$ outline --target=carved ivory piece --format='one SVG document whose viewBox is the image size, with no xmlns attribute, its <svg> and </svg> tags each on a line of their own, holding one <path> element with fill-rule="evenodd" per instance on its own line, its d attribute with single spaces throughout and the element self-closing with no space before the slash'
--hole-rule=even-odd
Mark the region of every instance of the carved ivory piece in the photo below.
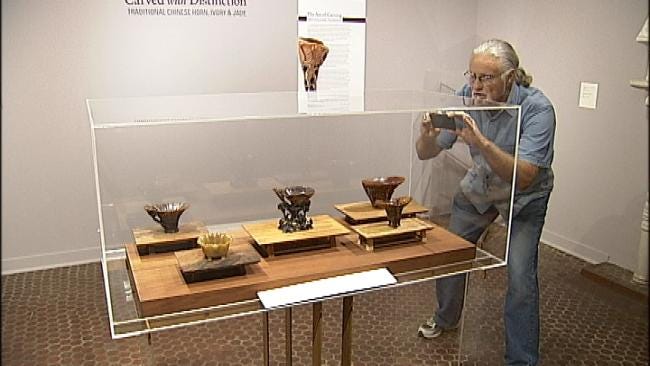
<svg viewBox="0 0 650 366">
<path fill-rule="evenodd" d="M 320 40 L 313 38 L 306 38 L 300 37 L 298 43 L 298 51 L 301 65 L 303 71 L 305 91 L 315 91 L 317 87 L 317 81 L 319 69 L 325 60 L 330 49 Z"/>
</svg>

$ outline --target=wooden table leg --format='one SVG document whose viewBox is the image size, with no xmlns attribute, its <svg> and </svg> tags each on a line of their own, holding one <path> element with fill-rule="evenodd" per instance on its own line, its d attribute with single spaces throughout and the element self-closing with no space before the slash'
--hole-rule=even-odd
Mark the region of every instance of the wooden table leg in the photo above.
<svg viewBox="0 0 650 366">
<path fill-rule="evenodd" d="M 286 366 L 292 366 L 292 308 L 288 306 L 285 310 L 285 350 Z"/>
<path fill-rule="evenodd" d="M 366 251 L 374 252 L 374 239 L 366 239 L 365 245 Z"/>
<path fill-rule="evenodd" d="M 154 350 L 152 344 L 152 334 L 147 332 L 146 336 L 141 336 L 134 338 L 141 341 L 137 342 L 140 353 L 143 357 L 143 361 L 142 365 L 147 366 L 154 366 L 156 363 Z"/>
<path fill-rule="evenodd" d="M 359 236 L 359 244 L 367 251 L 373 251 L 369 242 L 369 239 L 366 238 L 360 235 Z"/>
<path fill-rule="evenodd" d="M 352 322 L 353 300 L 353 296 L 347 296 L 343 298 L 342 330 L 341 362 L 341 366 L 351 366 L 352 340 Z"/>
<path fill-rule="evenodd" d="M 270 366 L 270 353 L 269 330 L 269 313 L 264 311 L 263 316 L 263 361 L 265 366 Z"/>
<path fill-rule="evenodd" d="M 322 327 L 322 302 L 314 302 L 313 305 L 312 338 L 312 366 L 321 366 L 322 337 L 323 330 Z"/>
</svg>

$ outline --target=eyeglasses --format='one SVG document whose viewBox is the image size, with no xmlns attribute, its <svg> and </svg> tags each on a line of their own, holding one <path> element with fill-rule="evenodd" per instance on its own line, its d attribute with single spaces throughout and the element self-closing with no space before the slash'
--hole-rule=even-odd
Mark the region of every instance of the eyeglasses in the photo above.
<svg viewBox="0 0 650 366">
<path fill-rule="evenodd" d="M 482 84 L 489 84 L 494 82 L 499 78 L 506 73 L 510 71 L 511 70 L 507 70 L 500 73 L 501 74 L 493 75 L 489 74 L 477 75 L 476 74 L 469 71 L 465 71 L 464 75 L 469 83 L 472 84 L 476 82 L 477 80 Z"/>
</svg>

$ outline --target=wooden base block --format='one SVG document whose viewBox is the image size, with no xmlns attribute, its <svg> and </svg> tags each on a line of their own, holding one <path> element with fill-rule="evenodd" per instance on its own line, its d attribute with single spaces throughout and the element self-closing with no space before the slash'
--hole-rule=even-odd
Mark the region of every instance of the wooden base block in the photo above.
<svg viewBox="0 0 650 366">
<path fill-rule="evenodd" d="M 417 218 L 407 218 L 401 220 L 401 225 L 396 228 L 389 226 L 387 222 L 383 222 L 366 224 L 355 226 L 351 228 L 359 234 L 359 243 L 368 251 L 372 251 L 376 248 L 381 246 L 402 244 L 412 242 L 418 242 L 423 240 L 426 236 L 426 232 L 434 228 L 433 224 Z"/>
<path fill-rule="evenodd" d="M 350 203 L 334 205 L 335 208 L 345 215 L 345 221 L 353 225 L 377 222 L 387 220 L 387 215 L 384 209 L 374 208 L 369 201 L 363 201 Z M 403 218 L 412 218 L 417 216 L 415 214 L 427 212 L 428 209 L 414 201 L 412 201 L 407 205 L 405 206 L 402 215 Z"/>
<path fill-rule="evenodd" d="M 136 228 L 132 230 L 135 242 L 139 255 L 146 255 L 156 253 L 163 253 L 196 248 L 197 246 L 197 239 L 200 235 L 208 232 L 207 228 L 200 222 L 192 222 L 183 225 L 179 225 L 179 232 L 175 233 L 165 233 L 162 227 L 142 228 Z"/>
<path fill-rule="evenodd" d="M 198 245 L 195 239 L 190 239 L 188 240 L 181 241 L 170 243 L 164 243 L 153 245 L 146 244 L 137 246 L 138 251 L 139 255 L 146 255 L 158 253 L 174 252 L 196 248 Z"/>
<path fill-rule="evenodd" d="M 353 219 L 349 216 L 344 216 L 344 221 L 349 224 L 352 225 L 359 225 L 363 224 L 380 222 L 388 220 L 387 219 L 387 217 L 369 218 L 370 219 L 359 220 L 355 220 Z M 415 218 L 416 214 L 412 213 L 414 214 L 402 214 L 402 218 Z"/>
<path fill-rule="evenodd" d="M 203 281 L 246 274 L 246 265 L 259 262 L 261 258 L 250 246 L 241 246 L 231 249 L 226 257 L 209 261 L 205 257 L 201 248 L 197 249 L 178 252 L 174 253 L 184 279 L 188 283 Z"/>
<path fill-rule="evenodd" d="M 263 246 L 254 241 L 253 240 L 253 245 L 264 258 L 271 257 L 276 255 L 280 255 L 294 253 L 311 250 L 329 248 L 336 246 L 336 236 L 326 237 L 311 239 L 306 239 L 297 241 L 269 244 Z"/>
<path fill-rule="evenodd" d="M 243 225 L 244 230 L 252 237 L 255 246 L 264 257 L 271 257 L 277 254 L 293 253 L 295 252 L 336 246 L 336 236 L 349 234 L 350 230 L 328 215 L 320 215 L 313 218 L 313 228 L 308 230 L 286 233 L 279 229 L 277 220 L 272 220 L 259 223 Z"/>
<path fill-rule="evenodd" d="M 246 270 L 244 265 L 237 265 L 231 267 L 201 271 L 191 272 L 181 272 L 186 283 L 191 283 L 205 281 L 224 278 L 235 276 L 246 275 Z"/>
<path fill-rule="evenodd" d="M 392 235 L 370 239 L 360 236 L 360 244 L 365 247 L 366 250 L 371 251 L 377 248 L 390 245 L 395 245 L 409 243 L 421 242 L 426 236 L 426 230 L 422 230 L 424 231 Z"/>
</svg>

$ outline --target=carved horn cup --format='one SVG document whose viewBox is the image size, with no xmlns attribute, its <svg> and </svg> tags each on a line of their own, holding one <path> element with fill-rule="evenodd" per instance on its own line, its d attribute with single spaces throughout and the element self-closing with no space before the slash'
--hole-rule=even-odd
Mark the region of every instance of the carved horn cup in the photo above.
<svg viewBox="0 0 650 366">
<path fill-rule="evenodd" d="M 400 226 L 402 214 L 404 207 L 410 203 L 413 198 L 409 196 L 405 196 L 394 199 L 388 201 L 378 200 L 377 204 L 380 208 L 384 208 L 386 212 L 390 227 L 396 228 Z"/>
<path fill-rule="evenodd" d="M 189 208 L 189 204 L 185 202 L 173 202 L 167 203 L 145 205 L 144 207 L 145 211 L 150 215 L 152 219 L 163 227 L 165 233 L 175 233 L 179 231 L 178 225 L 180 217 L 183 213 L 183 212 Z"/>
<path fill-rule="evenodd" d="M 362 185 L 371 203 L 374 208 L 383 208 L 378 206 L 376 202 L 377 200 L 390 201 L 393 193 L 397 187 L 405 181 L 405 177 L 397 176 L 390 176 L 388 177 L 376 177 L 364 179 L 362 181 Z"/>
<path fill-rule="evenodd" d="M 310 198 L 315 194 L 315 190 L 311 187 L 299 186 L 291 186 L 280 189 L 276 188 L 273 189 L 276 194 L 283 201 L 288 201 L 292 205 L 304 205 L 310 202 Z"/>
</svg>

